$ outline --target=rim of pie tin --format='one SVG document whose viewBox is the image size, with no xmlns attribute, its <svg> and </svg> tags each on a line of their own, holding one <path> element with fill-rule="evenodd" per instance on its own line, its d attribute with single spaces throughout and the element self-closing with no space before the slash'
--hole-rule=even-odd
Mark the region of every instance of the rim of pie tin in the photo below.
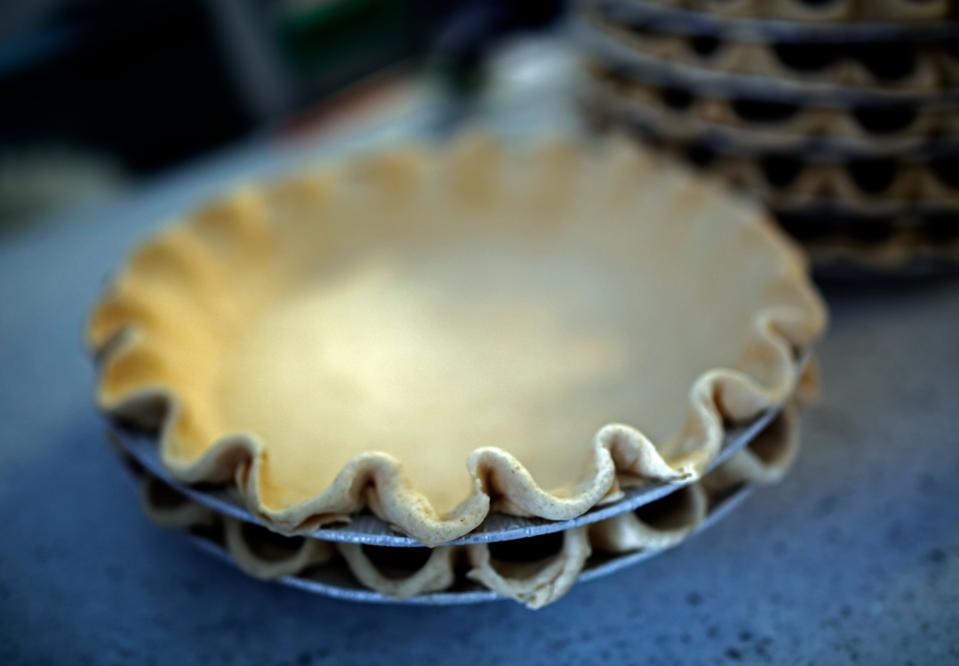
<svg viewBox="0 0 959 666">
<path fill-rule="evenodd" d="M 943 41 L 959 38 L 959 21 L 942 20 L 934 22 L 918 23 L 883 21 L 859 21 L 852 23 L 826 22 L 808 22 L 766 18 L 726 17 L 702 11 L 672 7 L 634 0 L 606 1 L 604 9 L 658 30 L 683 34 L 715 36 L 734 41 L 753 42 L 805 42 L 840 43 L 852 42 Z M 579 0 L 579 6 L 588 8 L 599 3 L 594 0 Z"/>
<path fill-rule="evenodd" d="M 623 498 L 610 503 L 599 505 L 572 520 L 554 521 L 533 517 L 520 517 L 493 512 L 473 531 L 461 537 L 438 545 L 447 546 L 510 541 L 564 531 L 603 520 L 634 510 L 693 483 L 696 478 L 677 482 L 650 481 L 637 486 L 623 489 Z M 134 432 L 112 425 L 111 429 L 120 447 L 148 472 L 191 500 L 216 512 L 242 521 L 273 529 L 253 514 L 226 488 L 200 488 L 177 481 L 163 465 L 155 439 L 148 435 Z M 352 516 L 348 523 L 322 527 L 301 536 L 318 540 L 387 547 L 425 547 L 419 540 L 396 532 L 387 523 L 368 512 Z M 767 410 L 750 423 L 728 428 L 720 452 L 707 468 L 707 473 L 745 447 L 781 412 L 781 406 Z M 804 357 L 799 363 L 800 368 L 806 363 Z"/>
<path fill-rule="evenodd" d="M 465 589 L 424 594 L 402 599 L 392 597 L 360 587 L 345 571 L 335 570 L 313 572 L 311 577 L 289 575 L 276 579 L 272 582 L 330 598 L 351 602 L 404 605 L 461 605 L 510 600 L 509 598 L 475 584 Z M 643 550 L 605 558 L 594 564 L 588 563 L 576 580 L 576 585 L 598 579 L 636 565 L 676 547 L 672 546 L 667 548 Z M 702 523 L 690 534 L 690 539 L 718 522 L 729 514 L 754 492 L 757 484 L 744 484 L 719 501 L 711 510 Z M 189 535 L 190 542 L 203 551 L 235 567 L 236 563 L 218 544 L 199 536 Z"/>
</svg>

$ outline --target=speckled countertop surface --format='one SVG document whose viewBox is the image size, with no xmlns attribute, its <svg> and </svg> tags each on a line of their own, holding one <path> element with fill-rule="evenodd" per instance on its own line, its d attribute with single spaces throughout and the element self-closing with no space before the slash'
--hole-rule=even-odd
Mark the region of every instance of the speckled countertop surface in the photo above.
<svg viewBox="0 0 959 666">
<path fill-rule="evenodd" d="M 104 446 L 103 426 L 91 406 L 92 371 L 81 347 L 81 321 L 108 271 L 152 224 L 232 180 L 295 161 L 288 153 L 247 148 L 158 183 L 128 200 L 37 227 L 0 241 L 0 447 L 0 664 L 342 664 L 411 663 L 444 657 L 447 663 L 612 663 L 959 664 L 959 302 L 959 280 L 825 286 L 834 322 L 820 353 L 826 400 L 805 417 L 805 450 L 787 481 L 758 493 L 721 524 L 668 554 L 614 576 L 579 587 L 553 606 L 534 613 L 509 602 L 443 609 L 349 605 L 254 581 L 197 552 L 176 534 L 148 525 Z"/>
</svg>

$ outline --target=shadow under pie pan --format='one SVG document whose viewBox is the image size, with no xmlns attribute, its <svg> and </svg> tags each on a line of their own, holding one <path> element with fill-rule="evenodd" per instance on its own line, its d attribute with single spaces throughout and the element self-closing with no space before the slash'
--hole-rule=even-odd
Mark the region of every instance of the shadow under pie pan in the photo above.
<svg viewBox="0 0 959 666">
<path fill-rule="evenodd" d="M 473 532 L 491 512 L 562 522 L 621 499 L 628 488 L 651 483 L 682 483 L 700 478 L 720 454 L 727 433 L 783 406 L 801 382 L 801 360 L 824 330 L 826 316 L 802 255 L 757 208 L 725 192 L 721 186 L 618 140 L 591 146 L 559 139 L 512 147 L 471 135 L 443 145 L 393 148 L 242 188 L 186 216 L 134 252 L 92 312 L 87 337 L 99 369 L 98 404 L 113 422 L 156 433 L 158 459 L 173 482 L 229 486 L 258 521 L 283 534 L 310 534 L 369 510 L 396 531 L 431 547 Z"/>
<path fill-rule="evenodd" d="M 417 549 L 365 546 L 283 536 L 219 513 L 193 502 L 143 469 L 111 438 L 127 468 L 140 483 L 143 506 L 149 517 L 160 526 L 187 531 L 197 546 L 232 563 L 251 576 L 342 599 L 362 602 L 436 604 L 469 603 L 510 598 L 536 609 L 560 599 L 574 584 L 608 575 L 674 547 L 721 518 L 745 498 L 755 485 L 776 482 L 787 472 L 799 447 L 798 415 L 793 405 L 785 413 L 766 426 L 750 445 L 698 481 L 631 513 L 565 532 L 498 544 L 480 544 Z"/>
</svg>

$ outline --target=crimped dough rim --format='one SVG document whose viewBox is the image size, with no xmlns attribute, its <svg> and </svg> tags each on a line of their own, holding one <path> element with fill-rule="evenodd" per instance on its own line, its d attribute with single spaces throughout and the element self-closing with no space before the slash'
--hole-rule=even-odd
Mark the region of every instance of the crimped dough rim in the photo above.
<svg viewBox="0 0 959 666">
<path fill-rule="evenodd" d="M 169 454 L 172 439 L 191 427 L 196 416 L 188 400 L 164 384 L 161 372 L 152 377 L 154 357 L 137 355 L 145 327 L 152 323 L 150 309 L 113 288 L 94 311 L 88 330 L 88 341 L 100 364 L 98 405 L 113 418 L 159 427 L 160 456 L 176 480 L 187 483 L 233 481 L 250 509 L 276 531 L 287 534 L 308 533 L 323 524 L 343 520 L 366 506 L 399 530 L 432 546 L 463 536 L 479 525 L 491 509 L 554 520 L 568 520 L 617 495 L 620 479 L 674 480 L 699 478 L 720 449 L 726 424 L 749 421 L 767 409 L 783 406 L 801 379 L 796 353 L 808 350 L 825 328 L 825 310 L 808 277 L 806 260 L 756 209 L 732 199 L 715 184 L 617 141 L 593 155 L 583 147 L 554 141 L 534 150 L 528 169 L 543 171 L 559 156 L 579 161 L 599 160 L 613 179 L 646 174 L 645 187 L 656 187 L 656 177 L 681 180 L 679 191 L 710 206 L 740 206 L 742 220 L 730 225 L 729 233 L 746 233 L 776 259 L 776 271 L 767 277 L 771 293 L 788 295 L 754 313 L 744 351 L 754 361 L 759 360 L 766 383 L 740 370 L 717 368 L 704 372 L 690 388 L 686 423 L 678 450 L 666 457 L 645 434 L 628 425 L 608 424 L 596 433 L 580 481 L 561 497 L 541 487 L 517 458 L 499 447 L 478 447 L 465 462 L 473 484 L 470 494 L 452 511 L 441 516 L 424 495 L 412 487 L 394 456 L 373 451 L 358 455 L 342 468 L 331 484 L 310 499 L 290 506 L 267 506 L 260 494 L 260 479 L 267 463 L 262 442 L 246 434 L 224 437 L 210 444 L 195 460 L 179 460 Z M 130 262 L 133 267 L 147 263 L 158 254 L 186 264 L 195 259 L 178 242 L 212 219 L 218 233 L 239 246 L 270 233 L 259 214 L 265 199 L 290 196 L 306 200 L 346 177 L 346 169 L 325 174 L 322 178 L 292 177 L 265 187 L 251 187 L 198 213 L 190 222 L 144 246 Z M 509 159 L 510 151 L 486 139 L 470 137 L 449 148 L 429 149 L 419 147 L 374 157 L 367 176 L 376 187 L 396 197 L 409 188 L 408 160 L 427 164 L 449 153 Z M 186 274 L 205 276 L 208 267 L 189 265 Z M 131 366 L 138 381 L 128 382 Z"/>
<path fill-rule="evenodd" d="M 162 527 L 187 530 L 222 526 L 224 552 L 246 574 L 267 580 L 300 575 L 319 566 L 335 566 L 334 557 L 336 553 L 360 586 L 399 600 L 449 590 L 464 578 L 535 610 L 556 601 L 573 587 L 597 551 L 610 555 L 624 555 L 641 551 L 664 551 L 677 546 L 694 533 L 729 493 L 745 485 L 777 483 L 787 473 L 799 450 L 800 432 L 798 411 L 793 403 L 757 437 L 754 443 L 693 484 L 675 491 L 681 506 L 666 508 L 665 520 L 629 512 L 601 522 L 561 532 L 559 549 L 545 558 L 518 565 L 498 560 L 489 543 L 434 548 L 421 566 L 399 575 L 387 572 L 357 544 L 332 543 L 308 538 L 289 548 L 285 557 L 267 558 L 257 554 L 256 541 L 261 531 L 245 534 L 242 522 L 216 513 L 183 497 L 178 505 L 164 507 L 151 500 L 157 486 L 175 494 L 162 482 L 141 471 L 144 509 L 151 520 Z M 657 503 L 669 502 L 669 498 L 661 498 Z"/>
</svg>

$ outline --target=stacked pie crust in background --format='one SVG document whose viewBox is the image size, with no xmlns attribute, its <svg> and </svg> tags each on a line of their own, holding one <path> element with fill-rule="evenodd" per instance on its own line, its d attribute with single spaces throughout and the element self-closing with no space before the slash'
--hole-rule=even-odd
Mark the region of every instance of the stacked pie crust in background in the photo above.
<svg viewBox="0 0 959 666">
<path fill-rule="evenodd" d="M 578 5 L 577 28 L 585 53 L 582 106 L 590 121 L 600 127 L 617 126 L 719 177 L 767 205 L 785 229 L 805 244 L 819 265 L 902 271 L 953 268 L 959 258 L 959 28 L 957 4 L 949 1 L 777 0 L 704 0 L 700 1 L 588 0 Z"/>
<path fill-rule="evenodd" d="M 708 178 L 619 139 L 591 145 L 557 139 L 509 147 L 472 135 L 442 145 L 393 148 L 241 188 L 173 223 L 130 255 L 91 314 L 87 337 L 98 366 L 97 403 L 110 419 L 113 442 L 141 489 L 146 512 L 160 524 L 188 531 L 197 543 L 254 576 L 354 600 L 449 603 L 509 596 L 535 609 L 558 599 L 573 585 L 668 549 L 729 511 L 752 487 L 781 478 L 798 448 L 798 402 L 816 388 L 812 348 L 825 328 L 826 312 L 809 280 L 806 259 L 759 208 Z M 505 516 L 515 523 L 509 532 L 490 528 Z"/>
</svg>

